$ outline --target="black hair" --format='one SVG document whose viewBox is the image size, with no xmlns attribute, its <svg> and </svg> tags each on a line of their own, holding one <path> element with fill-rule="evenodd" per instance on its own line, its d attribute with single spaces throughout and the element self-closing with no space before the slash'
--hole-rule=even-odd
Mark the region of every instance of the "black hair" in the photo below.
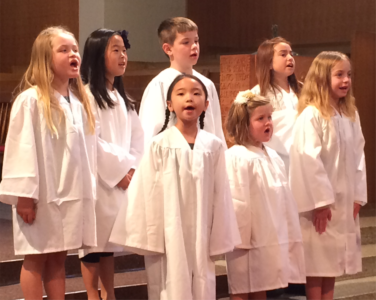
<svg viewBox="0 0 376 300">
<path fill-rule="evenodd" d="M 200 79 L 193 75 L 183 73 L 183 74 L 177 76 L 174 80 L 170 85 L 167 94 L 167 101 L 171 101 L 172 92 L 176 84 L 183 79 L 188 78 L 192 79 L 196 81 L 201 84 L 203 90 L 205 95 L 205 102 L 208 98 L 208 92 L 206 87 Z M 163 132 L 167 127 L 170 119 L 170 115 L 171 113 L 167 106 L 165 113 L 165 121 L 163 126 L 159 133 Z M 204 129 L 204 124 L 205 112 L 204 110 L 199 117 L 200 129 Z"/>
<path fill-rule="evenodd" d="M 109 108 L 113 108 L 115 104 L 109 95 L 106 86 L 106 80 L 105 54 L 110 38 L 115 35 L 121 36 L 127 49 L 130 47 L 126 36 L 125 31 L 117 31 L 106 29 L 98 29 L 90 34 L 85 43 L 81 71 L 81 75 L 82 79 L 85 84 L 89 83 L 90 90 L 94 97 L 100 109 L 106 109 L 106 103 Z M 124 100 L 127 110 L 134 110 L 134 105 L 125 91 L 122 79 L 122 76 L 116 76 L 114 79 L 113 87 L 117 90 Z"/>
</svg>

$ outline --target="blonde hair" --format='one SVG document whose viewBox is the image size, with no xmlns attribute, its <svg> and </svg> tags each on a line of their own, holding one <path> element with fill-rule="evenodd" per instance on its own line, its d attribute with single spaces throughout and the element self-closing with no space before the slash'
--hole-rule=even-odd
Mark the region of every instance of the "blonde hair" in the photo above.
<svg viewBox="0 0 376 300">
<path fill-rule="evenodd" d="M 159 26 L 158 31 L 158 35 L 160 43 L 162 46 L 165 42 L 166 43 L 173 45 L 174 42 L 176 38 L 177 33 L 183 33 L 193 31 L 197 31 L 198 29 L 197 25 L 191 20 L 187 18 L 181 17 L 174 17 L 176 18 L 172 18 L 164 20 Z"/>
<path fill-rule="evenodd" d="M 341 60 L 346 60 L 350 62 L 349 58 L 343 53 L 331 51 L 324 51 L 317 56 L 312 63 L 305 79 L 301 95 L 299 99 L 298 108 L 298 114 L 301 114 L 306 107 L 310 105 L 316 107 L 320 112 L 323 118 L 329 120 L 333 114 L 334 110 L 330 103 L 331 81 L 331 72 L 333 67 Z M 350 89 L 346 96 L 339 99 L 339 108 L 343 113 L 354 121 L 357 108 L 355 104 L 355 99 L 352 94 L 351 86 Z"/>
<path fill-rule="evenodd" d="M 74 39 L 74 35 L 62 27 L 49 27 L 40 32 L 33 44 L 30 63 L 20 83 L 16 89 L 18 91 L 16 96 L 28 89 L 35 86 L 38 93 L 38 104 L 43 110 L 44 117 L 48 128 L 52 134 L 58 136 L 56 125 L 53 121 L 52 112 L 55 111 L 59 113 L 60 121 L 65 120 L 63 111 L 58 100 L 54 95 L 54 90 L 51 85 L 54 78 L 54 74 L 52 68 L 52 61 L 53 57 L 52 48 L 52 42 L 55 37 L 61 33 L 70 34 Z M 94 117 L 91 111 L 90 104 L 80 77 L 80 76 L 69 80 L 69 88 L 72 92 L 81 102 L 86 112 L 88 120 L 90 133 L 94 134 L 95 122 Z"/>
<path fill-rule="evenodd" d="M 247 91 L 239 92 L 235 100 L 232 104 L 227 117 L 226 127 L 227 133 L 231 141 L 239 145 L 243 145 L 251 143 L 251 138 L 249 135 L 249 130 L 250 118 L 254 110 L 258 107 L 266 105 L 271 104 L 270 100 L 263 96 L 254 94 L 248 90 Z"/>
</svg>

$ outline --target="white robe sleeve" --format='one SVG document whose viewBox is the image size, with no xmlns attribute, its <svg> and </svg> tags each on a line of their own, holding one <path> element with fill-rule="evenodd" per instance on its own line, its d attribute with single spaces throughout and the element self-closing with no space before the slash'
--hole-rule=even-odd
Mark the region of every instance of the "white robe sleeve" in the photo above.
<svg viewBox="0 0 376 300">
<path fill-rule="evenodd" d="M 141 123 L 137 114 L 135 110 L 130 110 L 127 117 L 131 118 L 131 122 L 132 126 L 130 151 L 130 155 L 132 155 L 135 159 L 134 164 L 132 168 L 136 169 L 138 166 L 144 152 L 144 134 Z"/>
<path fill-rule="evenodd" d="M 164 206 L 163 183 L 161 174 L 163 170 L 161 162 L 161 151 L 158 145 L 152 144 L 148 151 L 142 159 L 140 164 L 135 173 L 128 189 L 128 204 L 125 223 L 125 235 L 121 237 L 111 237 L 109 241 L 125 246 L 126 250 L 142 255 L 160 254 L 165 252 L 164 231 Z"/>
<path fill-rule="evenodd" d="M 35 202 L 38 202 L 39 192 L 39 176 L 35 137 L 35 132 L 38 126 L 38 115 L 37 100 L 21 94 L 15 101 L 12 107 L 10 118 L 9 128 L 5 148 L 2 179 L 0 187 L 0 201 L 4 203 L 16 205 L 18 201 L 18 197 L 22 197 L 33 198 Z"/>
<path fill-rule="evenodd" d="M 210 256 L 214 256 L 226 253 L 232 251 L 237 245 L 241 244 L 241 240 L 231 199 L 231 193 L 228 179 L 226 169 L 225 155 L 223 146 L 222 145 L 219 151 L 214 174 L 215 178 L 214 189 L 213 215 L 212 228 L 210 238 Z"/>
<path fill-rule="evenodd" d="M 320 134 L 322 131 L 321 125 L 317 117 L 313 115 L 312 110 L 307 108 L 297 119 L 293 138 L 293 144 L 290 153 L 290 186 L 295 199 L 296 199 L 299 212 L 309 211 L 335 203 L 335 195 L 328 176 L 320 156 L 322 149 L 322 144 Z"/>
<path fill-rule="evenodd" d="M 215 86 L 213 82 L 211 82 L 209 93 L 211 93 L 211 97 L 209 96 L 211 100 L 210 103 L 213 116 L 215 131 L 215 135 L 222 140 L 225 149 L 227 149 L 227 145 L 222 126 L 222 117 L 220 107 L 220 103 L 217 92 Z"/>
<path fill-rule="evenodd" d="M 236 246 L 237 248 L 246 249 L 251 249 L 251 225 L 252 221 L 251 214 L 251 210 L 250 181 L 248 169 L 248 162 L 232 153 L 226 153 L 226 165 L 231 191 L 232 200 L 235 212 L 237 223 L 241 238 L 241 244 Z"/>
<path fill-rule="evenodd" d="M 167 105 L 164 93 L 163 83 L 156 80 L 152 80 L 149 84 L 144 92 L 141 102 L 139 114 L 140 119 L 144 132 L 144 146 L 146 150 L 152 138 L 158 134 L 162 128 L 165 120 L 165 110 Z"/>
<path fill-rule="evenodd" d="M 90 101 L 92 110 L 95 118 L 96 131 L 97 137 L 97 169 L 98 175 L 102 182 L 110 188 L 114 188 L 120 181 L 129 171 L 135 164 L 136 159 L 133 155 L 127 152 L 124 148 L 113 143 L 109 143 L 101 138 L 101 122 L 100 117 L 98 112 L 99 108 L 95 101 Z"/>
<path fill-rule="evenodd" d="M 367 202 L 367 191 L 366 168 L 365 161 L 364 146 L 365 142 L 361 127 L 358 113 L 356 113 L 356 121 L 354 125 L 354 138 L 355 142 L 354 147 L 354 153 L 355 161 L 357 169 L 356 168 L 355 183 L 355 197 L 354 201 L 364 206 Z"/>
</svg>

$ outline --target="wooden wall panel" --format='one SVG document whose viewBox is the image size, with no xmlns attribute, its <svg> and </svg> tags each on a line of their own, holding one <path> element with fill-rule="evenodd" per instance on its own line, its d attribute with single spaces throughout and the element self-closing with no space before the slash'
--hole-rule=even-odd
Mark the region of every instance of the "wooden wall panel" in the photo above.
<svg viewBox="0 0 376 300">
<path fill-rule="evenodd" d="M 61 0 L 0 0 L 0 73 L 7 73 L 12 72 L 12 67 L 17 66 L 27 66 L 30 60 L 31 49 L 33 42 L 40 31 L 49 26 L 56 25 L 63 25 L 73 32 L 78 40 L 79 24 L 79 0 L 59 1 Z"/>
<path fill-rule="evenodd" d="M 266 38 L 271 38 L 271 24 L 279 24 L 279 35 L 285 37 L 296 46 L 307 45 L 325 45 L 329 51 L 331 46 L 336 45 L 350 44 L 352 34 L 355 30 L 376 32 L 376 0 L 370 0 L 320 0 L 312 1 L 290 0 L 266 0 L 260 1 L 238 0 L 234 1 L 226 0 L 204 0 L 200 1 L 192 0 L 187 0 L 187 16 L 199 25 L 200 41 L 203 54 L 242 53 L 256 50 L 258 45 Z"/>
<path fill-rule="evenodd" d="M 366 141 L 365 150 L 367 169 L 368 197 L 369 202 L 374 206 L 376 203 L 376 120 L 376 41 L 376 35 L 372 33 L 362 32 L 356 32 L 353 37 L 351 48 L 351 56 L 353 71 L 353 90 L 359 112 L 363 133 Z"/>
</svg>

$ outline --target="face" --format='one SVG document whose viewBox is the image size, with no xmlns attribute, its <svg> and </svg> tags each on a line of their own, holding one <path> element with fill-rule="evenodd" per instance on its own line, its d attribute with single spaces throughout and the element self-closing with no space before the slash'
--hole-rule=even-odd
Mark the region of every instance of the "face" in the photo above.
<svg viewBox="0 0 376 300">
<path fill-rule="evenodd" d="M 341 60 L 335 64 L 331 71 L 331 96 L 335 101 L 339 101 L 339 99 L 345 97 L 349 91 L 351 86 L 351 66 L 349 61 L 345 60 Z"/>
<path fill-rule="evenodd" d="M 280 43 L 274 46 L 274 53 L 272 65 L 271 67 L 274 71 L 275 75 L 280 76 L 286 77 L 286 78 L 294 73 L 295 69 L 295 63 L 294 59 L 292 55 L 292 51 L 291 46 L 285 43 Z"/>
<path fill-rule="evenodd" d="M 125 46 L 122 37 L 118 35 L 114 35 L 109 39 L 105 54 L 105 58 L 106 76 L 112 78 L 123 75 L 125 71 L 127 64 L 128 59 Z"/>
<path fill-rule="evenodd" d="M 171 100 L 167 102 L 169 110 L 176 113 L 177 119 L 185 123 L 193 122 L 197 122 L 197 120 L 200 116 L 203 111 L 206 111 L 209 103 L 205 98 L 205 94 L 203 89 L 200 83 L 193 79 L 189 78 L 184 78 L 177 83 L 172 91 Z"/>
<path fill-rule="evenodd" d="M 257 107 L 253 112 L 250 118 L 249 132 L 251 140 L 254 146 L 261 147 L 263 143 L 269 141 L 272 136 L 273 132 L 272 114 L 273 110 L 271 103 L 266 105 Z"/>
<path fill-rule="evenodd" d="M 169 55 L 170 59 L 174 61 L 185 68 L 191 67 L 196 64 L 199 57 L 199 40 L 197 31 L 191 31 L 183 33 L 178 33 L 174 42 L 172 46 L 166 43 L 162 46 L 167 55 Z"/>
<path fill-rule="evenodd" d="M 78 46 L 74 38 L 69 34 L 65 33 L 61 33 L 54 37 L 52 41 L 52 71 L 53 69 L 55 79 L 58 79 L 63 82 L 69 81 L 70 78 L 76 78 L 80 76 L 79 69 L 80 71 L 81 58 L 80 58 Z"/>
</svg>

